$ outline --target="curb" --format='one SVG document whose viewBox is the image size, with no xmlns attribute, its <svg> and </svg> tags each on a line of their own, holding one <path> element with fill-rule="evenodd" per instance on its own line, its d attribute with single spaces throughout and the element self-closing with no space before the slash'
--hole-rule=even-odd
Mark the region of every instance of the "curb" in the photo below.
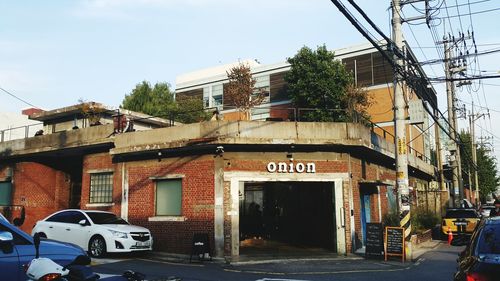
<svg viewBox="0 0 500 281">
<path fill-rule="evenodd" d="M 227 262 L 228 264 L 237 266 L 240 265 L 257 265 L 261 264 L 280 263 L 294 262 L 307 261 L 345 261 L 364 260 L 364 258 L 358 257 L 326 257 L 324 258 L 291 258 L 269 259 L 256 260 L 240 261 L 232 261 L 234 262 L 229 261 Z"/>
</svg>

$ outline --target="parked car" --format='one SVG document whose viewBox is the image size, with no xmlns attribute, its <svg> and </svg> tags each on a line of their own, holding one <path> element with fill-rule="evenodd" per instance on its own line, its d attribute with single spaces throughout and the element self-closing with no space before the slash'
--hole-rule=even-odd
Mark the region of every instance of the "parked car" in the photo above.
<svg viewBox="0 0 500 281">
<path fill-rule="evenodd" d="M 9 223 L 7 219 L 0 214 L 0 256 L 1 280 L 7 280 L 11 281 L 22 280 L 26 280 L 26 276 L 23 268 L 28 265 L 35 256 L 35 250 L 33 238 L 13 225 Z M 47 240 L 42 240 L 39 247 L 40 255 L 51 259 L 62 265 L 67 265 L 78 256 L 86 254 L 83 249 L 75 245 Z"/>
<path fill-rule="evenodd" d="M 453 209 L 447 209 L 446 214 L 442 220 L 442 225 L 441 229 L 443 236 L 448 235 L 448 230 L 451 230 L 453 234 L 471 234 L 480 220 L 480 216 L 475 209 L 467 208 L 457 208 Z"/>
<path fill-rule="evenodd" d="M 454 281 L 467 281 L 471 280 L 490 281 L 497 280 L 500 275 L 500 217 L 493 218 L 486 218 L 480 223 L 474 232 L 468 245 L 464 251 L 459 254 L 457 271 L 454 276 Z"/>
<path fill-rule="evenodd" d="M 492 210 L 496 207 L 492 204 L 483 204 L 480 209 L 480 212 L 483 217 L 489 217 L 491 210 Z"/>
<path fill-rule="evenodd" d="M 70 209 L 57 212 L 49 216 L 43 220 L 37 222 L 32 231 L 33 234 L 38 233 L 43 237 L 55 240 L 73 243 L 88 251 L 91 256 L 96 257 L 101 257 L 107 253 L 117 252 L 147 251 L 152 249 L 153 240 L 149 230 L 143 227 L 131 225 L 126 221 L 112 213 L 100 211 Z"/>
</svg>

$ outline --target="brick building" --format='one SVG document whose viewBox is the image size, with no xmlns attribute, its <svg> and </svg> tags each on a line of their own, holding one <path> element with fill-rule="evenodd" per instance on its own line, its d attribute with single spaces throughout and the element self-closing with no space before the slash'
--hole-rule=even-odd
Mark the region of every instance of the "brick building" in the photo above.
<svg viewBox="0 0 500 281">
<path fill-rule="evenodd" d="M 384 214 L 395 207 L 394 184 L 394 145 L 361 124 L 345 123 L 246 121 L 225 121 L 206 122 L 122 133 L 117 133 L 112 124 L 53 132 L 45 135 L 0 143 L 0 185 L 9 187 L 12 204 L 26 206 L 26 220 L 21 229 L 30 232 L 34 222 L 59 209 L 70 208 L 109 210 L 138 225 L 151 229 L 155 241 L 154 250 L 188 254 L 191 249 L 191 241 L 194 233 L 207 233 L 210 238 L 213 254 L 220 257 L 236 257 L 250 247 L 245 241 L 256 239 L 277 242 L 287 245 L 317 247 L 341 254 L 352 252 L 364 244 L 364 231 L 366 222 L 380 222 Z M 427 185 L 434 176 L 434 167 L 414 155 L 409 155 L 411 185 Z M 55 111 L 57 118 L 63 117 Z"/>
</svg>

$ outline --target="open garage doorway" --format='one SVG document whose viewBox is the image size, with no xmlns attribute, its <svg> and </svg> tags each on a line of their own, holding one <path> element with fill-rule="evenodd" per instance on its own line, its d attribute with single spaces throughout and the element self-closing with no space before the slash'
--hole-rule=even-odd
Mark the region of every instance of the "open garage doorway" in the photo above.
<svg viewBox="0 0 500 281">
<path fill-rule="evenodd" d="M 333 182 L 262 182 L 254 183 L 246 182 L 240 194 L 240 254 L 277 253 L 292 253 L 302 255 L 328 253 L 336 252 L 337 248 L 336 234 L 335 193 Z"/>
</svg>

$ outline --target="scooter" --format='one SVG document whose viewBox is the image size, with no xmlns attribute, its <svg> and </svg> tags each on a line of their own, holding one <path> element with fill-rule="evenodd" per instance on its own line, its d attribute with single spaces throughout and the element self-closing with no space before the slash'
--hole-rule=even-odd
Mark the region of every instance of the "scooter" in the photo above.
<svg viewBox="0 0 500 281">
<path fill-rule="evenodd" d="M 146 276 L 138 272 L 128 271 L 124 272 L 121 276 L 114 276 L 102 278 L 88 266 L 91 262 L 91 260 L 88 256 L 82 255 L 76 257 L 72 262 L 65 266 L 60 265 L 48 258 L 40 257 L 39 253 L 40 237 L 37 232 L 34 236 L 35 254 L 35 258 L 30 263 L 26 272 L 28 280 L 41 281 L 143 281 Z"/>
</svg>

